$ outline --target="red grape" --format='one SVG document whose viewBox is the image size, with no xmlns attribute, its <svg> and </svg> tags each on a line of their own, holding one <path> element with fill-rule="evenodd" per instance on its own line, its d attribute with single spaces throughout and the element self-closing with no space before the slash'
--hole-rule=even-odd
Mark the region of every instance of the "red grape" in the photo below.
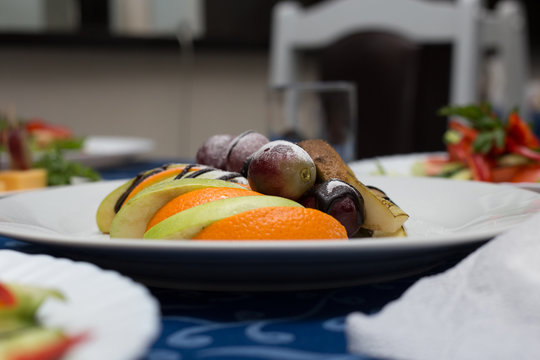
<svg viewBox="0 0 540 360">
<path fill-rule="evenodd" d="M 316 177 L 316 168 L 313 161 L 307 152 L 297 145 L 291 142 L 280 140 L 268 143 L 263 146 L 249 158 L 249 163 L 247 175 L 250 186 L 253 190 L 269 195 L 281 196 L 294 200 L 299 198 L 314 185 Z"/>
</svg>

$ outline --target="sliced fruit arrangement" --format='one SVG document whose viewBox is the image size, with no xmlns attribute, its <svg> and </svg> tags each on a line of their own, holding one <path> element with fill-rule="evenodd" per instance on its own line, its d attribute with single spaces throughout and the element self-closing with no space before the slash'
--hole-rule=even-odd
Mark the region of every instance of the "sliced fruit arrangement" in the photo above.
<svg viewBox="0 0 540 360">
<path fill-rule="evenodd" d="M 132 238 L 141 238 L 146 231 L 147 225 L 157 211 L 171 200 L 185 193 L 203 188 L 216 187 L 235 187 L 242 188 L 241 186 L 233 183 L 220 180 L 204 179 L 174 179 L 170 181 L 164 181 L 150 186 L 140 192 L 122 206 L 113 218 L 111 223 L 110 232 L 111 237 Z"/>
<path fill-rule="evenodd" d="M 38 310 L 45 300 L 52 298 L 63 301 L 64 297 L 57 291 L 52 289 L 9 283 L 0 283 L 0 358 L 10 360 L 33 359 L 33 360 L 58 359 L 76 344 L 84 340 L 85 335 L 75 336 L 68 336 L 58 329 L 48 328 L 42 325 L 36 315 Z"/>
<path fill-rule="evenodd" d="M 466 180 L 474 180 L 490 182 L 540 182 L 540 142 L 528 125 L 520 116 L 516 109 L 509 113 L 504 122 L 493 110 L 489 104 L 458 107 L 446 107 L 441 110 L 439 114 L 453 117 L 448 124 L 448 129 L 444 136 L 447 151 L 446 155 L 429 157 L 424 161 L 413 165 L 412 171 L 414 175 L 443 177 Z"/>
<path fill-rule="evenodd" d="M 214 135 L 203 144 L 195 157 L 200 164 L 170 164 L 143 172 L 112 191 L 100 204 L 96 216 L 99 229 L 113 238 L 220 240 L 271 240 L 338 239 L 372 236 L 406 236 L 403 224 L 409 217 L 379 189 L 371 189 L 360 182 L 333 148 L 323 140 L 307 140 L 297 144 L 280 140 L 271 142 L 264 136 L 253 131 L 247 131 L 235 137 L 230 135 Z"/>
<path fill-rule="evenodd" d="M 205 165 L 187 164 L 166 164 L 160 167 L 141 172 L 134 178 L 123 184 L 111 192 L 101 203 L 97 211 L 96 218 L 97 224 L 100 231 L 105 233 L 109 233 L 113 219 L 125 203 L 132 198 L 142 190 L 158 184 L 175 180 L 174 185 L 185 183 L 186 182 L 178 182 L 179 179 L 203 179 L 218 180 L 227 186 L 234 184 L 244 189 L 247 184 L 247 180 L 241 174 L 214 169 Z M 199 186 L 204 188 L 204 185 Z"/>
</svg>

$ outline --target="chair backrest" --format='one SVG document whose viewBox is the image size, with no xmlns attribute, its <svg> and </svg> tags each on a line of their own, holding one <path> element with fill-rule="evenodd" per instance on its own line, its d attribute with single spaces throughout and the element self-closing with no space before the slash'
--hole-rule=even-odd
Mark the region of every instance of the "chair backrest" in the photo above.
<svg viewBox="0 0 540 360">
<path fill-rule="evenodd" d="M 428 44 L 439 43 L 449 43 L 453 45 L 450 102 L 454 104 L 465 104 L 477 101 L 478 77 L 478 69 L 480 50 L 479 41 L 481 5 L 478 0 L 456 0 L 456 2 L 431 2 L 419 0 L 336 0 L 324 2 L 306 9 L 294 2 L 283 2 L 276 5 L 273 16 L 270 67 L 270 86 L 279 87 L 297 81 L 297 58 L 299 50 L 322 48 L 338 39 L 356 32 L 373 30 L 397 33 L 415 42 Z"/>
<path fill-rule="evenodd" d="M 530 67 L 528 41 L 526 33 L 526 18 L 524 8 L 519 2 L 512 0 L 505 0 L 498 3 L 494 11 L 490 12 L 483 12 L 480 21 L 480 41 L 483 47 L 493 48 L 498 52 L 501 63 L 503 82 L 499 100 L 501 109 L 508 111 L 517 105 L 525 117 L 529 116 L 529 107 L 527 103 L 526 90 Z"/>
</svg>

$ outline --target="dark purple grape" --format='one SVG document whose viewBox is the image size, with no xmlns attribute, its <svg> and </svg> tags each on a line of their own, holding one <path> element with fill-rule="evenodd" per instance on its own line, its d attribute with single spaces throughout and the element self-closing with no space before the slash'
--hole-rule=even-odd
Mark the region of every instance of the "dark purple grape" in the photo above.
<svg viewBox="0 0 540 360">
<path fill-rule="evenodd" d="M 237 172 L 241 172 L 246 161 L 251 155 L 264 145 L 268 143 L 269 139 L 265 136 L 259 133 L 250 130 L 239 135 L 234 139 L 232 140 L 226 153 L 226 164 L 225 169 L 228 171 Z"/>
<path fill-rule="evenodd" d="M 267 195 L 272 195 L 284 197 L 294 200 L 298 199 L 308 190 L 314 185 L 316 177 L 316 168 L 314 162 L 307 152 L 297 145 L 291 142 L 281 140 L 277 140 L 269 143 L 263 146 L 249 158 L 249 165 L 247 175 L 250 186 L 253 190 L 260 192 Z"/>
<path fill-rule="evenodd" d="M 334 217 L 346 228 L 348 236 L 351 237 L 359 231 L 365 219 L 365 211 L 363 197 L 354 187 L 343 181 L 335 179 L 330 179 L 315 186 L 298 201 L 306 207 L 314 208 L 322 211 Z"/>
<path fill-rule="evenodd" d="M 219 135 L 214 135 L 207 139 L 203 144 L 198 150 L 196 156 L 196 163 L 206 165 L 220 169 L 225 169 L 226 161 L 226 157 L 227 151 L 232 140 L 234 136 L 227 134 L 217 134 Z"/>
<path fill-rule="evenodd" d="M 319 209 L 318 208 L 317 204 L 317 200 L 315 197 L 314 191 L 309 191 L 303 195 L 298 201 L 300 204 L 307 208 Z"/>
<path fill-rule="evenodd" d="M 348 236 L 351 236 L 357 232 L 361 226 L 359 222 L 359 213 L 357 209 L 357 205 L 351 197 L 346 196 L 334 200 L 332 204 L 329 208 L 327 212 L 330 215 L 339 220 L 339 221 L 347 230 Z"/>
</svg>

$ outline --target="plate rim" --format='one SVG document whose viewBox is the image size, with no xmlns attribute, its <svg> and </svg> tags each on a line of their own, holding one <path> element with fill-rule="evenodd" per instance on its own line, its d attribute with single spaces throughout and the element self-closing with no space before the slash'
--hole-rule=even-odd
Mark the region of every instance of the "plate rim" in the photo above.
<svg viewBox="0 0 540 360">
<path fill-rule="evenodd" d="M 65 246 L 98 250 L 127 250 L 164 252 L 164 250 L 171 251 L 190 251 L 194 252 L 211 250 L 228 251 L 252 251 L 264 249 L 270 249 L 276 252 L 283 251 L 324 250 L 333 249 L 337 251 L 348 249 L 364 249 L 372 251 L 385 251 L 390 248 L 394 250 L 436 248 L 472 244 L 489 240 L 505 230 L 489 230 L 473 231 L 458 234 L 452 233 L 423 237 L 413 236 L 401 237 L 364 238 L 344 240 L 292 240 L 282 241 L 276 240 L 254 241 L 206 241 L 202 242 L 186 240 L 157 240 L 96 238 L 84 239 L 67 235 L 58 237 L 58 234 L 41 234 L 38 239 L 32 234 L 21 234 L 18 230 L 3 229 L 0 221 L 0 235 L 20 240 L 43 245 Z M 130 179 L 121 179 L 117 180 L 105 180 L 77 185 L 59 186 L 25 193 L 15 194 L 11 198 L 21 196 L 32 196 L 38 193 L 53 191 L 64 191 L 68 188 L 76 186 L 78 187 L 106 185 L 113 189 Z M 419 181 L 450 182 L 456 182 L 449 179 L 416 177 Z M 508 185 L 476 182 L 470 182 L 471 186 L 495 187 Z M 522 191 L 528 190 L 518 189 Z"/>
</svg>

